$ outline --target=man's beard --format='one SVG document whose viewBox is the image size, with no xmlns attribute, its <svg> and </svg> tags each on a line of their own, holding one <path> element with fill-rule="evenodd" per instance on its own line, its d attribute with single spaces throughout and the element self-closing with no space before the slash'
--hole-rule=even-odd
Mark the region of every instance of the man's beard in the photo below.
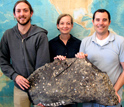
<svg viewBox="0 0 124 107">
<path fill-rule="evenodd" d="M 17 20 L 19 24 L 24 26 L 29 23 L 30 20 L 31 22 L 31 18 L 30 18 L 26 21 L 28 22 L 22 23 L 20 23 L 20 21 L 16 19 Z"/>
</svg>

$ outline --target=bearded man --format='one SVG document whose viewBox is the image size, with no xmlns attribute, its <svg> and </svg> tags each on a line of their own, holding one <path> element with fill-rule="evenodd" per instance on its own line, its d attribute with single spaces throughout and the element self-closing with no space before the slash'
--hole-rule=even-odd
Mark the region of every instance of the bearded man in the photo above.
<svg viewBox="0 0 124 107">
<path fill-rule="evenodd" d="M 26 90 L 30 87 L 29 82 L 27 79 L 27 77 L 31 76 L 29 75 L 38 68 L 49 62 L 50 58 L 49 57 L 49 52 L 48 43 L 47 32 L 46 30 L 35 25 L 31 25 L 31 18 L 33 14 L 33 10 L 29 2 L 25 0 L 20 0 L 16 2 L 13 9 L 13 13 L 14 17 L 17 21 L 17 25 L 10 29 L 5 31 L 5 33 L 4 33 L 0 43 L 0 66 L 3 73 L 7 76 L 14 81 L 14 107 L 30 107 L 31 104 L 27 94 Z"/>
</svg>

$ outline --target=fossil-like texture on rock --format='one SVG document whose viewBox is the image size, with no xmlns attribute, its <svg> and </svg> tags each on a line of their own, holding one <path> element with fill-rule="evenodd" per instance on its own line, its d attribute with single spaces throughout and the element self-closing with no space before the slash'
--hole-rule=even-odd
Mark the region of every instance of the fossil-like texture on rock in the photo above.
<svg viewBox="0 0 124 107">
<path fill-rule="evenodd" d="M 118 99 L 116 95 L 115 96 L 115 91 L 111 82 L 107 74 L 101 71 L 96 67 L 88 61 L 86 59 L 70 58 L 65 59 L 67 60 L 62 61 L 58 60 L 54 60 L 54 62 L 50 63 L 48 63 L 38 69 L 32 74 L 30 75 L 28 79 L 31 85 L 31 87 L 28 91 L 33 104 L 37 104 L 40 103 L 44 105 L 45 106 L 57 106 L 62 105 L 71 104 L 75 102 L 81 103 L 82 102 L 95 102 L 104 105 L 117 105 L 118 103 Z"/>
</svg>

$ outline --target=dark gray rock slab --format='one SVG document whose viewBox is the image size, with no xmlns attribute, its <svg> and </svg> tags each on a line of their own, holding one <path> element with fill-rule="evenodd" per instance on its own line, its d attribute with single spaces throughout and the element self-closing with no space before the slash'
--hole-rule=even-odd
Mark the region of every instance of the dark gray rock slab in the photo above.
<svg viewBox="0 0 124 107">
<path fill-rule="evenodd" d="M 58 60 L 54 60 L 54 62 L 50 63 L 48 63 L 38 69 L 32 74 L 30 75 L 28 79 L 30 83 L 31 86 L 29 90 L 28 89 L 29 96 L 31 99 L 32 103 L 36 105 L 36 104 L 40 103 L 44 105 L 45 106 L 55 106 L 71 104 L 77 102 L 77 103 L 90 102 L 95 102 L 104 105 L 110 105 L 110 106 L 119 104 L 118 103 L 118 98 L 115 94 L 115 91 L 111 82 L 107 74 L 98 69 L 97 67 L 92 64 L 86 59 L 70 58 L 65 59 L 67 60 L 62 61 Z"/>
</svg>

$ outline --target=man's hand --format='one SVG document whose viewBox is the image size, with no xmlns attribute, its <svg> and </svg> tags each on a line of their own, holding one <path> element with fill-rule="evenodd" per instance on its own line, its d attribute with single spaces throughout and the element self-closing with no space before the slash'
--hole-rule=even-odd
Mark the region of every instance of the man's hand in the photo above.
<svg viewBox="0 0 124 107">
<path fill-rule="evenodd" d="M 75 54 L 75 57 L 80 58 L 84 58 L 88 56 L 88 54 L 84 54 L 83 52 L 78 52 L 80 53 Z"/>
<path fill-rule="evenodd" d="M 38 106 L 45 107 L 45 106 L 40 103 L 39 102 Z"/>
<path fill-rule="evenodd" d="M 66 56 L 58 55 L 55 57 L 54 58 L 54 59 L 65 60 L 66 58 Z"/>
<path fill-rule="evenodd" d="M 18 75 L 15 79 L 16 83 L 20 86 L 21 89 L 26 90 L 24 88 L 28 89 L 30 87 L 29 82 L 27 79 L 20 75 Z"/>
<path fill-rule="evenodd" d="M 119 102 L 120 103 L 121 103 L 121 99 L 118 93 L 116 92 L 114 93 L 117 95 Z"/>
</svg>

